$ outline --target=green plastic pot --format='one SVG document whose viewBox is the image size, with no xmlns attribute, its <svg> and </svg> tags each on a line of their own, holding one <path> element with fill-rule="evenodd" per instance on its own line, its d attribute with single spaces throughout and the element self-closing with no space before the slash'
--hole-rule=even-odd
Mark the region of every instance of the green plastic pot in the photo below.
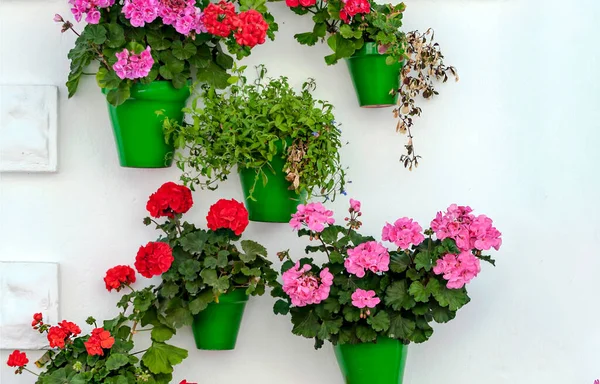
<svg viewBox="0 0 600 384">
<path fill-rule="evenodd" d="M 396 105 L 397 99 L 397 94 L 390 94 L 390 91 L 399 89 L 400 73 L 403 63 L 398 61 L 391 65 L 386 64 L 386 58 L 390 55 L 383 55 L 378 52 L 376 43 L 372 42 L 368 42 L 352 56 L 346 60 L 360 106 L 368 108 L 372 108 L 387 107 Z"/>
<path fill-rule="evenodd" d="M 378 337 L 376 343 L 343 344 L 339 344 L 334 347 L 335 354 L 340 368 L 346 384 L 402 384 L 407 354 L 407 345 L 402 344 L 399 340 L 382 337 Z"/>
<path fill-rule="evenodd" d="M 293 190 L 289 190 L 290 183 L 285 178 L 285 174 L 283 170 L 286 161 L 282 158 L 283 150 L 282 142 L 278 142 L 277 145 L 278 150 L 277 154 L 263 169 L 267 177 L 267 183 L 263 184 L 262 174 L 261 174 L 255 184 L 255 180 L 258 169 L 252 168 L 239 168 L 240 179 L 245 199 L 245 205 L 249 213 L 249 220 L 260 222 L 286 223 L 290 221 L 292 214 L 296 212 L 298 205 L 306 202 L 306 193 L 298 194 Z M 252 194 L 254 200 L 250 199 L 250 192 L 254 186 L 254 190 Z"/>
<path fill-rule="evenodd" d="M 210 303 L 207 308 L 194 316 L 192 327 L 194 337 L 197 348 L 203 350 L 233 350 L 235 347 L 240 326 L 246 304 L 248 300 L 248 296 L 243 289 L 238 289 L 229 293 L 219 296 L 219 302 Z"/>
<path fill-rule="evenodd" d="M 120 105 L 116 107 L 108 103 L 108 110 L 113 129 L 120 165 L 124 167 L 141 168 L 162 168 L 171 167 L 174 149 L 172 144 L 166 142 L 163 130 L 163 121 L 165 117 L 181 122 L 183 118 L 182 110 L 191 91 L 187 86 L 176 90 L 169 81 L 156 81 L 145 85 L 137 83 L 132 86 L 130 98 Z M 103 93 L 108 94 L 108 90 L 102 89 Z M 161 110 L 161 114 L 156 113 Z"/>
</svg>

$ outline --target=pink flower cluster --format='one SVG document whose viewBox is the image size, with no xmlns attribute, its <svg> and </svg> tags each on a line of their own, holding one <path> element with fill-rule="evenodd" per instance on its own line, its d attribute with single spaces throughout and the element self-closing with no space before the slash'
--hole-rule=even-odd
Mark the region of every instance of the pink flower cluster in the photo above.
<svg viewBox="0 0 600 384">
<path fill-rule="evenodd" d="M 322 301 L 328 298 L 330 292 L 330 288 L 333 283 L 333 276 L 327 267 L 320 272 L 318 279 L 314 274 L 310 273 L 311 266 L 306 264 L 301 269 L 299 261 L 294 266 L 282 274 L 283 284 L 283 290 L 291 299 L 292 304 L 296 306 L 301 307 L 311 304 L 318 304 Z"/>
<path fill-rule="evenodd" d="M 366 307 L 367 308 L 373 308 L 380 303 L 380 299 L 375 296 L 375 291 L 371 290 L 367 291 L 362 289 L 357 289 L 351 296 L 352 301 L 352 305 L 356 307 L 361 309 Z"/>
<path fill-rule="evenodd" d="M 350 212 L 360 212 L 361 206 L 361 202 L 357 200 L 355 200 L 351 198 L 349 201 L 350 203 Z"/>
<path fill-rule="evenodd" d="M 98 24 L 101 16 L 100 13 L 99 8 L 108 8 L 114 4 L 115 0 L 69 0 L 69 4 L 72 6 L 71 10 L 77 22 L 81 22 L 83 14 L 87 15 L 84 20 L 90 24 Z"/>
<path fill-rule="evenodd" d="M 310 230 L 316 232 L 323 232 L 325 224 L 333 224 L 336 220 L 332 217 L 334 213 L 330 210 L 328 210 L 320 203 L 310 203 L 306 205 L 300 204 L 297 209 L 296 213 L 292 215 L 292 219 L 290 220 L 290 224 L 295 230 L 300 229 L 303 225 L 307 225 Z"/>
<path fill-rule="evenodd" d="M 401 249 L 408 249 L 411 244 L 418 245 L 424 240 L 424 236 L 422 233 L 422 227 L 415 221 L 409 218 L 404 217 L 397 220 L 393 224 L 386 223 L 382 231 L 382 240 L 392 242 Z"/>
<path fill-rule="evenodd" d="M 459 255 L 451 254 L 446 254 L 442 259 L 438 259 L 433 269 L 433 272 L 438 275 L 443 274 L 443 278 L 448 281 L 446 287 L 452 289 L 457 289 L 461 288 L 472 280 L 480 271 L 480 260 L 469 251 L 462 251 Z"/>
<path fill-rule="evenodd" d="M 115 53 L 118 60 L 113 66 L 113 68 L 120 79 L 134 79 L 147 77 L 154 63 L 153 59 L 150 52 L 150 48 L 149 46 L 138 55 L 131 53 L 126 49 L 121 52 Z"/>
<path fill-rule="evenodd" d="M 200 8 L 195 6 L 195 0 L 125 0 L 123 8 L 123 12 L 126 18 L 130 20 L 131 25 L 135 27 L 143 27 L 146 23 L 150 23 L 160 16 L 165 25 L 171 25 L 180 33 L 184 35 L 189 35 L 192 31 L 196 33 L 202 33 L 206 32 L 203 21 L 203 14 Z"/>
<path fill-rule="evenodd" d="M 389 267 L 390 257 L 387 249 L 381 244 L 375 241 L 371 241 L 363 243 L 358 246 L 347 251 L 348 255 L 344 263 L 346 270 L 350 273 L 355 275 L 360 278 L 364 277 L 367 269 L 375 273 L 379 272 L 388 271 Z"/>
<path fill-rule="evenodd" d="M 484 215 L 475 216 L 471 213 L 472 209 L 467 206 L 459 206 L 452 204 L 444 214 L 438 212 L 435 219 L 431 223 L 431 227 L 438 239 L 442 240 L 448 238 L 455 240 L 457 247 L 462 251 L 476 249 L 480 250 L 499 249 L 502 243 L 501 234 L 492 224 L 492 220 Z"/>
</svg>

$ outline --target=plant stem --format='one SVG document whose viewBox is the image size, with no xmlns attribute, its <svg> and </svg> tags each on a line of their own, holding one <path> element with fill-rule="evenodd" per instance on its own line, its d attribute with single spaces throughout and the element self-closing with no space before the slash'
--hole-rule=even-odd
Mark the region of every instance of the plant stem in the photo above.
<svg viewBox="0 0 600 384">
<path fill-rule="evenodd" d="M 134 355 L 142 353 L 147 351 L 149 349 L 145 349 L 134 353 L 131 353 L 131 355 Z"/>
<path fill-rule="evenodd" d="M 39 377 L 39 374 L 36 373 L 32 371 L 27 368 L 23 367 L 23 371 L 24 370 L 34 375 Z"/>
<path fill-rule="evenodd" d="M 136 330 L 138 323 L 138 321 L 134 321 L 132 329 L 129 336 L 128 341 L 132 341 L 133 337 L 134 334 L 138 332 Z"/>
</svg>

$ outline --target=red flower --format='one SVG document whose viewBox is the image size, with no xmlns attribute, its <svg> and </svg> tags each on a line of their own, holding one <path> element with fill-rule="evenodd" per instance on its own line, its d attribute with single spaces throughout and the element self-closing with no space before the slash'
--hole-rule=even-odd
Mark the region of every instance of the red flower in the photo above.
<svg viewBox="0 0 600 384">
<path fill-rule="evenodd" d="M 86 350 L 89 355 L 99 355 L 103 357 L 104 353 L 103 349 L 108 349 L 112 347 L 115 341 L 111 335 L 109 331 L 107 331 L 102 328 L 97 328 L 93 330 L 91 335 L 88 340 L 84 343 Z"/>
<path fill-rule="evenodd" d="M 67 337 L 80 335 L 81 331 L 80 327 L 75 324 L 74 323 L 63 320 L 62 322 L 58 324 L 63 329 L 68 332 L 68 336 Z"/>
<path fill-rule="evenodd" d="M 186 212 L 193 206 L 193 201 L 190 189 L 182 185 L 171 182 L 167 182 L 160 187 L 157 191 L 150 196 L 146 206 L 146 208 L 150 215 L 156 218 L 163 217 L 172 217 L 176 214 L 181 214 Z"/>
<path fill-rule="evenodd" d="M 346 0 L 344 7 L 340 12 L 340 17 L 344 22 L 349 23 L 349 17 L 353 17 L 357 14 L 366 14 L 370 13 L 370 4 L 368 0 Z"/>
<path fill-rule="evenodd" d="M 126 285 L 130 285 L 136 281 L 135 271 L 131 267 L 123 265 L 119 265 L 107 270 L 106 275 L 104 278 L 105 285 L 107 290 L 110 291 L 114 289 L 118 292 Z"/>
<path fill-rule="evenodd" d="M 49 343 L 51 348 L 55 348 L 57 347 L 61 349 L 65 348 L 65 341 L 69 335 L 69 331 L 59 326 L 54 326 L 49 329 L 47 336 Z"/>
<path fill-rule="evenodd" d="M 215 231 L 220 228 L 229 228 L 237 235 L 241 235 L 249 223 L 248 212 L 243 204 L 233 199 L 229 200 L 221 199 L 219 201 L 210 207 L 207 217 L 208 226 L 211 230 Z"/>
<path fill-rule="evenodd" d="M 38 325 L 42 325 L 43 324 L 42 322 L 43 318 L 42 313 L 35 313 L 33 316 L 32 327 L 37 328 Z"/>
<path fill-rule="evenodd" d="M 286 0 L 286 5 L 288 5 L 290 7 L 296 7 L 300 6 L 304 7 L 308 7 L 312 6 L 316 4 L 316 0 Z"/>
<path fill-rule="evenodd" d="M 150 278 L 157 275 L 160 275 L 169 269 L 174 259 L 171 248 L 168 244 L 160 242 L 150 242 L 145 246 L 140 247 L 136 256 L 135 267 L 140 274 L 145 277 Z"/>
<path fill-rule="evenodd" d="M 196 383 L 187 382 L 185 379 L 183 380 L 178 384 L 198 384 Z"/>
<path fill-rule="evenodd" d="M 236 31 L 239 24 L 239 20 L 236 14 L 234 4 L 222 0 L 217 4 L 211 3 L 203 10 L 203 21 L 208 33 L 218 36 L 224 37 L 228 37 L 232 31 Z"/>
<path fill-rule="evenodd" d="M 259 44 L 264 44 L 269 26 L 262 14 L 253 9 L 240 13 L 239 17 L 240 25 L 239 29 L 235 33 L 235 38 L 237 43 L 242 46 L 247 46 L 251 48 Z"/>
<path fill-rule="evenodd" d="M 25 353 L 18 350 L 15 350 L 10 354 L 8 358 L 7 365 L 11 367 L 24 367 L 29 361 Z"/>
</svg>

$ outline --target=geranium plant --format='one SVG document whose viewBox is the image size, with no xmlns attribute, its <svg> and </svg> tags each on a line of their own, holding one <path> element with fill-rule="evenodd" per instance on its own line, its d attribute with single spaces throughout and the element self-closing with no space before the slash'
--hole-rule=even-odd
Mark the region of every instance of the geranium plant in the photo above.
<svg viewBox="0 0 600 384">
<path fill-rule="evenodd" d="M 187 86 L 195 73 L 197 79 L 219 88 L 227 87 L 229 76 L 226 71 L 232 67 L 234 61 L 226 52 L 224 47 L 239 58 L 249 55 L 252 47 L 265 42 L 266 37 L 273 39 L 278 26 L 268 12 L 264 0 L 241 0 L 233 2 L 222 0 L 214 4 L 207 0 L 69 0 L 74 18 L 78 23 L 84 19 L 87 23 L 79 33 L 72 23 L 59 15 L 55 15 L 55 21 L 61 23 L 63 32 L 72 31 L 77 35 L 75 46 L 68 54 L 71 64 L 67 86 L 70 98 L 75 94 L 82 75 L 88 74 L 85 70 L 93 63 L 100 65 L 95 77 L 99 86 L 107 90 L 107 100 L 114 105 L 119 105 L 129 98 L 132 84 L 136 82 L 148 84 L 156 80 L 169 80 L 176 89 Z"/>
<path fill-rule="evenodd" d="M 325 101 L 315 99 L 311 93 L 317 86 L 312 78 L 303 84 L 300 92 L 295 91 L 286 77 L 267 78 L 265 66 L 259 66 L 257 80 L 249 83 L 243 73 L 246 67 L 235 69 L 237 82 L 226 92 L 220 92 L 212 86 L 206 85 L 193 103 L 193 108 L 184 110 L 191 115 L 192 120 L 190 124 L 179 125 L 171 121 L 165 123 L 165 133 L 175 144 L 176 148 L 187 151 L 178 153 L 177 164 L 184 172 L 181 180 L 192 188 L 196 187 L 216 189 L 219 181 L 226 180 L 233 168 L 256 170 L 249 194 L 251 199 L 257 183 L 267 184 L 270 175 L 283 169 L 272 170 L 270 162 L 276 157 L 284 160 L 283 172 L 288 183 L 288 189 L 309 195 L 335 197 L 336 193 L 345 190 L 345 171 L 341 164 L 339 151 L 342 145 L 341 132 L 333 114 L 333 106 Z"/>
<path fill-rule="evenodd" d="M 281 252 L 283 285 L 273 293 L 282 299 L 275 302 L 274 311 L 279 314 L 291 314 L 294 334 L 315 339 L 315 347 L 319 349 L 327 339 L 334 344 L 351 344 L 375 342 L 379 336 L 399 340 L 404 344 L 425 342 L 433 333 L 432 322 L 444 323 L 453 319 L 459 309 L 470 301 L 465 285 L 480 273 L 480 260 L 494 264 L 494 260 L 483 252 L 501 246 L 501 233 L 492 225 L 492 220 L 484 215 L 475 216 L 469 207 L 451 205 L 445 213 L 439 212 L 425 232 L 417 222 L 405 217 L 383 227 L 381 240 L 395 245 L 390 249 L 372 237 L 359 234 L 362 213 L 360 203 L 351 199 L 346 227 L 335 224 L 332 211 L 328 210 L 319 203 L 313 203 L 300 207 L 290 222 L 293 228 L 298 229 L 298 235 L 310 239 L 314 244 L 306 247 L 306 253 L 318 252 L 327 254 L 327 262 L 320 265 L 308 256 L 293 262 L 287 251 Z"/>
<path fill-rule="evenodd" d="M 182 215 L 189 210 L 193 203 L 190 191 L 187 187 L 173 183 L 166 183 L 150 196 L 147 205 L 147 209 L 153 218 L 148 217 L 143 221 L 148 225 L 154 223 L 163 233 L 159 241 L 175 257 L 171 266 L 161 270 L 162 282 L 156 289 L 157 300 L 155 307 L 158 318 L 172 329 L 192 324 L 193 316 L 206 309 L 210 303 L 219 302 L 219 297 L 237 290 L 243 290 L 245 294 L 254 296 L 264 294 L 266 286 L 276 285 L 277 272 L 271 268 L 271 262 L 266 258 L 267 252 L 263 246 L 252 240 L 241 240 L 239 249 L 235 244 L 239 239 L 249 222 L 248 213 L 243 205 L 233 199 L 229 200 L 221 199 L 211 207 L 206 218 L 208 229 L 201 229 L 192 224 L 182 221 Z M 160 251 L 150 250 L 153 257 L 161 258 Z M 167 219 L 161 223 L 154 219 Z M 142 259 L 138 253 L 138 263 Z"/>
<path fill-rule="evenodd" d="M 350 58 L 367 44 L 374 44 L 381 55 L 385 55 L 385 64 L 394 65 L 401 61 L 403 65 L 399 73 L 400 79 L 398 88 L 390 84 L 384 92 L 398 95 L 397 101 L 398 105 L 393 112 L 398 121 L 396 128 L 398 132 L 407 133 L 406 153 L 399 159 L 405 167 L 411 169 L 418 166 L 420 156 L 415 154 L 411 129 L 415 117 L 421 115 L 421 108 L 417 106 L 416 100 L 418 96 L 428 99 L 438 94 L 434 86 L 437 81 L 446 82 L 451 75 L 458 81 L 456 68 L 444 65 L 444 57 L 431 29 L 423 33 L 416 31 L 405 33 L 401 31 L 403 15 L 406 8 L 405 3 L 391 4 L 379 4 L 370 0 L 286 0 L 286 4 L 296 13 L 301 15 L 310 14 L 314 22 L 313 31 L 294 35 L 297 41 L 305 45 L 314 45 L 320 40 L 326 40 L 333 53 L 325 57 L 326 64 L 335 64 L 338 60 Z M 369 78 L 367 72 L 366 81 L 374 86 L 373 80 Z"/>
<path fill-rule="evenodd" d="M 150 310 L 154 301 L 153 286 L 136 291 L 131 286 L 136 280 L 135 272 L 130 266 L 120 265 L 107 270 L 104 280 L 107 291 L 127 289 L 132 291 L 122 296 L 118 304 L 121 311 L 115 319 L 105 320 L 99 325 L 93 317 L 87 318 L 86 323 L 93 328 L 89 334 L 83 334 L 81 328 L 73 322 L 63 320 L 57 326 L 45 323 L 41 312 L 33 315 L 32 328 L 47 337 L 49 348 L 42 357 L 35 362 L 36 367 L 45 369 L 39 374 L 26 367 L 29 362 L 26 354 L 17 350 L 8 357 L 7 365 L 16 368 L 15 373 L 19 374 L 26 371 L 38 376 L 37 384 L 69 383 L 74 384 L 94 383 L 99 384 L 140 383 L 170 384 L 172 378 L 173 366 L 182 362 L 188 355 L 188 351 L 166 343 L 175 332 L 160 323 Z M 144 350 L 134 351 L 134 335 L 148 330 L 152 341 L 150 346 Z M 158 266 L 148 259 L 144 269 L 159 271 L 172 261 L 172 257 L 161 260 L 165 265 Z M 183 380 L 180 384 L 192 384 Z"/>
</svg>

